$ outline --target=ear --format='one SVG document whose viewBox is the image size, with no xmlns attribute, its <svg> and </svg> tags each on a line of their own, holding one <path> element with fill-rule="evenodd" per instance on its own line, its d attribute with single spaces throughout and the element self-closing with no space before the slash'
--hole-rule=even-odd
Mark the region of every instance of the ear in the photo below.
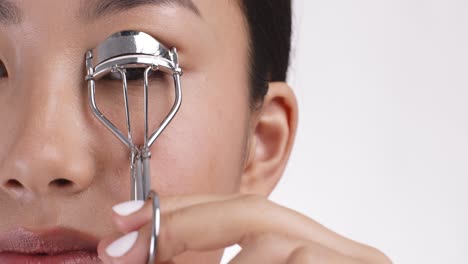
<svg viewBox="0 0 468 264">
<path fill-rule="evenodd" d="M 291 88 L 285 82 L 275 82 L 269 84 L 269 90 L 264 100 L 262 107 L 253 114 L 251 120 L 251 128 L 248 137 L 248 153 L 241 181 L 240 189 L 241 193 L 257 194 L 267 196 L 270 194 L 282 176 L 291 152 L 297 128 L 297 120 L 298 110 L 296 98 Z"/>
</svg>

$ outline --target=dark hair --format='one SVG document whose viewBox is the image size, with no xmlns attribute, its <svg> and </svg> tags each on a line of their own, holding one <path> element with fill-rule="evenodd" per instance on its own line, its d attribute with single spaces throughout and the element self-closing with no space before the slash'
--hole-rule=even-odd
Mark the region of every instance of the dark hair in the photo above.
<svg viewBox="0 0 468 264">
<path fill-rule="evenodd" d="M 241 0 L 241 4 L 247 21 L 250 40 L 250 52 L 250 103 L 253 108 L 257 107 L 263 101 L 264 97 L 268 91 L 268 82 L 281 81 L 286 81 L 291 45 L 291 27 L 292 21 L 291 0 Z"/>
</svg>

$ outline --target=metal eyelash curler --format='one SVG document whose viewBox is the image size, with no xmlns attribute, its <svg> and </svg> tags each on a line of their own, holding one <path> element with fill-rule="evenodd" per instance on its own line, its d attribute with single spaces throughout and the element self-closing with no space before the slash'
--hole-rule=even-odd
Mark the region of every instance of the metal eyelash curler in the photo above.
<svg viewBox="0 0 468 264">
<path fill-rule="evenodd" d="M 142 200 L 153 199 L 153 215 L 152 232 L 149 252 L 148 263 L 153 264 L 156 258 L 157 240 L 159 234 L 160 218 L 159 198 L 156 192 L 151 190 L 150 168 L 149 163 L 151 156 L 150 148 L 172 120 L 180 108 L 182 98 L 180 77 L 183 71 L 179 66 L 176 48 L 168 49 L 154 38 L 144 32 L 134 31 L 124 31 L 113 34 L 96 48 L 86 53 L 86 61 L 89 102 L 91 109 L 96 118 L 106 127 L 123 143 L 130 149 L 131 191 L 131 200 Z M 109 120 L 102 114 L 96 103 L 95 97 L 96 81 L 110 73 L 119 74 L 122 80 L 123 96 L 125 106 L 127 133 L 127 137 Z M 175 91 L 175 101 L 170 111 L 153 133 L 149 135 L 148 112 L 148 76 L 151 71 L 161 71 L 173 76 Z M 144 102 L 144 143 L 140 146 L 135 145 L 132 136 L 132 132 L 128 98 L 127 77 L 127 70 L 136 68 L 144 69 L 144 82 L 143 86 Z"/>
</svg>

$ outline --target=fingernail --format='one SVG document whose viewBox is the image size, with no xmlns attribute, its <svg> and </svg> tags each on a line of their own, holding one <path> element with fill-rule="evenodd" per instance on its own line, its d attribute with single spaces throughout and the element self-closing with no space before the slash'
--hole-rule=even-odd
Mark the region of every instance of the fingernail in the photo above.
<svg viewBox="0 0 468 264">
<path fill-rule="evenodd" d="M 138 231 L 133 231 L 123 236 L 116 240 L 112 243 L 106 248 L 106 252 L 109 256 L 114 257 L 120 257 L 124 255 L 132 248 L 136 241 L 138 237 Z"/>
<path fill-rule="evenodd" d="M 122 216 L 127 216 L 141 209 L 144 205 L 144 201 L 138 200 L 134 200 L 136 201 L 129 201 L 122 203 L 116 205 L 112 207 L 113 211 Z"/>
</svg>

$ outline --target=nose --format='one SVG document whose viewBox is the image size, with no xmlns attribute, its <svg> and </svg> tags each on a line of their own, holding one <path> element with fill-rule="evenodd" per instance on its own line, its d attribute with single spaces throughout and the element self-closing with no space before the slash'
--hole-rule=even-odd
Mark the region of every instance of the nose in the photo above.
<svg viewBox="0 0 468 264">
<path fill-rule="evenodd" d="M 83 88 L 79 81 L 69 77 L 71 74 L 66 67 L 54 66 L 46 66 L 42 65 L 41 72 L 32 71 L 24 76 L 28 76 L 18 81 L 12 100 L 19 103 L 11 104 L 11 114 L 5 122 L 11 125 L 7 138 L 6 149 L 0 157 L 0 188 L 12 195 L 19 196 L 71 195 L 79 193 L 89 188 L 93 180 L 94 168 L 92 156 L 86 137 L 83 97 Z"/>
</svg>

